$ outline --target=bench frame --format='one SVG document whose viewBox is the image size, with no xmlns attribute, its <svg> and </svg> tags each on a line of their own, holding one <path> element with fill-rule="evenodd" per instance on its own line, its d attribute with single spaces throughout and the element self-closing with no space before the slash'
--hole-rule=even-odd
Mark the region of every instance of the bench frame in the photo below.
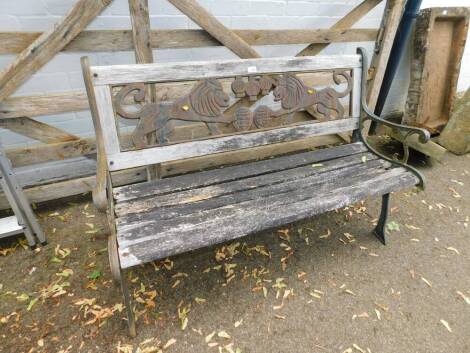
<svg viewBox="0 0 470 353">
<path fill-rule="evenodd" d="M 416 175 L 419 181 L 418 186 L 424 189 L 424 178 L 417 170 L 406 164 L 410 152 L 405 139 L 414 134 L 418 134 L 421 142 L 426 143 L 430 138 L 429 132 L 425 130 L 393 123 L 382 119 L 371 112 L 366 102 L 368 62 L 365 50 L 359 47 L 357 56 L 335 56 L 334 58 L 323 56 L 313 57 L 242 60 L 219 63 L 210 62 L 198 63 L 131 65 L 92 67 L 86 57 L 82 58 L 82 67 L 96 133 L 98 155 L 97 162 L 97 182 L 93 194 L 94 201 L 98 208 L 107 212 L 111 233 L 108 239 L 108 254 L 113 278 L 121 285 L 127 313 L 129 332 L 132 337 L 136 335 L 135 319 L 128 287 L 120 263 L 117 244 L 112 181 L 111 173 L 121 170 L 142 166 L 150 166 L 169 161 L 259 146 L 258 134 L 270 143 L 283 142 L 286 135 L 282 135 L 283 128 L 295 132 L 295 138 L 300 138 L 353 130 L 352 142 L 362 142 L 370 152 L 391 163 L 404 168 Z M 115 120 L 112 95 L 110 86 L 130 83 L 169 82 L 240 76 L 245 76 L 255 67 L 257 75 L 278 73 L 343 69 L 351 69 L 354 81 L 351 96 L 351 111 L 353 118 L 336 120 L 314 124 L 307 124 L 248 133 L 249 138 L 242 137 L 248 135 L 229 135 L 201 140 L 148 148 L 132 151 L 121 151 Z M 404 159 L 400 161 L 386 157 L 372 147 L 367 140 L 366 124 L 368 120 L 405 131 Z M 382 243 L 386 243 L 385 229 L 390 206 L 390 194 L 384 194 L 382 198 L 381 213 L 374 233 Z"/>
</svg>

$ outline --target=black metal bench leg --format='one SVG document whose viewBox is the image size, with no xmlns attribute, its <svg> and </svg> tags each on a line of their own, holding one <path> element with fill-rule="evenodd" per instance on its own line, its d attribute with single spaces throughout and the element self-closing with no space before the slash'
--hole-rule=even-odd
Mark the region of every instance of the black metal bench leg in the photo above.
<svg viewBox="0 0 470 353">
<path fill-rule="evenodd" d="M 385 246 L 387 242 L 386 235 L 386 226 L 390 208 L 390 194 L 386 194 L 382 196 L 382 202 L 381 213 L 379 218 L 378 223 L 374 231 L 375 236 L 376 236 Z"/>
<path fill-rule="evenodd" d="M 136 337 L 136 332 L 135 317 L 132 305 L 132 303 L 130 295 L 125 276 L 121 270 L 120 282 L 124 300 L 124 303 L 126 307 L 129 335 L 132 337 Z"/>
</svg>

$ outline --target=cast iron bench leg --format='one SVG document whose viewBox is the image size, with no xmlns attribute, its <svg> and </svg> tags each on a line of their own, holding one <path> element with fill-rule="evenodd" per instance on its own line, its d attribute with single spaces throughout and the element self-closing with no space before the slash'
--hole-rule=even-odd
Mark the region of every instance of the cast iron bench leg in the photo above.
<svg viewBox="0 0 470 353">
<path fill-rule="evenodd" d="M 385 246 L 387 241 L 386 236 L 386 226 L 390 208 L 390 194 L 386 194 L 382 196 L 382 202 L 381 213 L 379 218 L 378 223 L 374 231 L 376 237 L 377 237 Z"/>
</svg>

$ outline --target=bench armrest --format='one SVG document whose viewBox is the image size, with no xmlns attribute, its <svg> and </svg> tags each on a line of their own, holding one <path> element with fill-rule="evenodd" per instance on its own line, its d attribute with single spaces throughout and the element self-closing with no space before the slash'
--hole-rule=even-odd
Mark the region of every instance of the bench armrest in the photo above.
<svg viewBox="0 0 470 353">
<path fill-rule="evenodd" d="M 362 72 L 361 103 L 362 113 L 360 119 L 360 127 L 358 137 L 366 146 L 370 152 L 386 160 L 395 165 L 400 166 L 408 170 L 417 176 L 419 180 L 418 188 L 424 189 L 425 181 L 424 177 L 418 170 L 407 164 L 409 155 L 409 147 L 405 141 L 412 135 L 418 134 L 420 143 L 427 143 L 430 139 L 430 134 L 427 130 L 395 123 L 385 120 L 374 114 L 367 105 L 367 101 L 366 97 L 367 91 L 367 83 L 368 63 L 367 54 L 364 48 L 358 48 L 358 52 L 362 57 Z M 364 136 L 364 123 L 368 120 L 370 120 L 388 127 L 404 131 L 406 134 L 403 142 L 404 156 L 402 160 L 395 160 L 383 155 L 372 147 L 368 142 L 366 136 Z"/>
</svg>

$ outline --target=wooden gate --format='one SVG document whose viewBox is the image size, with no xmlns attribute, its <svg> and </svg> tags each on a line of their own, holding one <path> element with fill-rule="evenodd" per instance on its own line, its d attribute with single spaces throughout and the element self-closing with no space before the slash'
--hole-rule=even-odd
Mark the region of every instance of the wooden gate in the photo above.
<svg viewBox="0 0 470 353">
<path fill-rule="evenodd" d="M 95 186 L 96 156 L 95 138 L 81 138 L 56 127 L 34 120 L 34 117 L 89 110 L 88 100 L 85 91 L 17 97 L 10 97 L 24 82 L 60 52 L 134 51 L 137 63 L 150 63 L 154 61 L 152 49 L 189 48 L 225 46 L 241 58 L 256 58 L 260 56 L 252 46 L 312 43 L 297 55 L 308 56 L 316 55 L 331 43 L 342 42 L 375 41 L 376 45 L 369 76 L 369 107 L 375 105 L 396 31 L 403 9 L 405 0 L 388 0 L 380 29 L 352 29 L 354 24 L 384 0 L 364 0 L 329 29 L 269 30 L 232 30 L 226 27 L 204 8 L 194 0 L 167 0 L 202 28 L 193 30 L 151 30 L 148 9 L 148 0 L 129 0 L 132 29 L 87 31 L 88 24 L 110 4 L 113 0 L 78 0 L 71 10 L 50 31 L 42 33 L 22 32 L 0 32 L 0 54 L 18 54 L 15 60 L 0 73 L 0 126 L 38 141 L 36 146 L 12 149 L 6 151 L 31 202 L 39 202 L 78 194 L 89 191 Z M 163 164 L 160 171 L 162 176 L 170 175 L 219 164 L 222 160 L 226 163 L 257 158 L 279 152 L 285 152 L 337 142 L 350 137 L 342 136 L 327 136 L 299 142 L 261 148 L 255 154 L 242 152 L 230 153 L 208 158 Z M 135 170 L 122 174 L 122 183 L 147 177 L 144 170 Z M 154 99 L 161 95 L 169 98 L 179 87 L 175 86 L 160 92 L 151 87 Z M 228 109 L 233 110 L 242 105 L 253 105 L 246 99 L 242 99 Z M 8 204 L 2 194 L 0 198 L 0 209 L 7 208 Z M 184 126 L 179 132 L 184 134 Z"/>
</svg>

